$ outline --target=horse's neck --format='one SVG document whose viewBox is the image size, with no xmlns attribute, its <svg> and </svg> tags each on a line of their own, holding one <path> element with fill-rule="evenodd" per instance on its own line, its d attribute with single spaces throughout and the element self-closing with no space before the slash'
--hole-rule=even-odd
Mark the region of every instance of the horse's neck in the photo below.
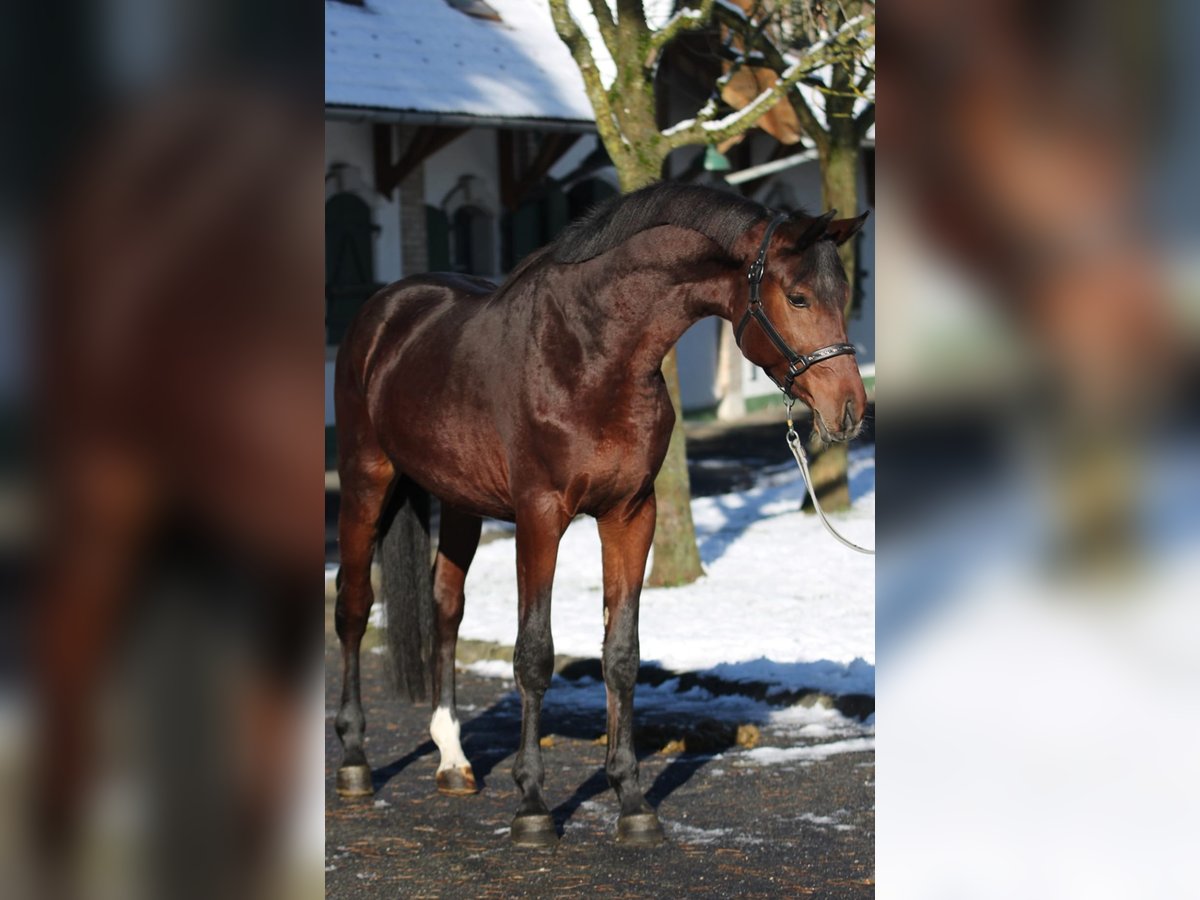
<svg viewBox="0 0 1200 900">
<path fill-rule="evenodd" d="M 612 339 L 625 345 L 619 353 L 632 367 L 654 372 L 660 368 L 663 359 L 687 329 L 701 319 L 710 316 L 730 317 L 732 294 L 737 288 L 739 275 L 731 260 L 708 239 L 696 232 L 680 228 L 673 229 L 670 256 L 659 251 L 655 243 L 662 242 L 662 235 L 639 235 L 644 245 L 630 247 L 630 257 L 638 263 L 619 276 L 602 294 L 600 299 L 616 305 L 621 314 L 615 317 L 618 328 Z M 646 291 L 645 284 L 656 286 Z"/>
</svg>

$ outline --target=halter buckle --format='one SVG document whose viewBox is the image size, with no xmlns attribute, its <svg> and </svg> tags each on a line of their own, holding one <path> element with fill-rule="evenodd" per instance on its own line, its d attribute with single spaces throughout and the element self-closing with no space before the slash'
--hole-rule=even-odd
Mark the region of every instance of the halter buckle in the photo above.
<svg viewBox="0 0 1200 900">
<path fill-rule="evenodd" d="M 748 280 L 753 288 L 761 284 L 765 269 L 765 260 L 760 256 L 751 266 L 748 273 Z M 751 299 L 753 303 L 758 300 L 757 291 L 751 289 Z"/>
</svg>

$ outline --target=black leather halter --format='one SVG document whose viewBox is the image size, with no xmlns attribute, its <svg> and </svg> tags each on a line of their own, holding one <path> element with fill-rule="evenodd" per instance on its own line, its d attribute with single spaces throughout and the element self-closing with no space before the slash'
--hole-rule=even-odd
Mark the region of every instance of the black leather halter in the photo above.
<svg viewBox="0 0 1200 900">
<path fill-rule="evenodd" d="M 743 333 L 752 318 L 757 322 L 764 333 L 789 363 L 788 373 L 782 382 L 774 377 L 767 368 L 762 368 L 781 390 L 787 395 L 796 379 L 815 363 L 840 355 L 854 355 L 856 350 L 853 344 L 847 343 L 832 344 L 815 350 L 806 355 L 797 352 L 786 342 L 773 325 L 762 306 L 760 288 L 765 269 L 768 247 L 775 229 L 789 217 L 780 213 L 767 226 L 757 256 L 749 271 L 749 304 L 735 331 L 735 340 L 740 350 Z"/>
</svg>

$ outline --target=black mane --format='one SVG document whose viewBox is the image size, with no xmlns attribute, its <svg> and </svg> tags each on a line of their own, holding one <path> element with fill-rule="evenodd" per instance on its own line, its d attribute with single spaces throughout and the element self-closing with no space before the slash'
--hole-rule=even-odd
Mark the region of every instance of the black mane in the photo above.
<svg viewBox="0 0 1200 900">
<path fill-rule="evenodd" d="M 664 182 L 618 197 L 598 206 L 568 226 L 554 242 L 551 250 L 553 261 L 560 263 L 579 263 L 596 257 L 618 246 L 637 233 L 660 225 L 676 225 L 704 233 L 727 251 L 731 251 L 737 238 L 755 223 L 763 219 L 769 212 L 760 204 L 737 195 L 702 186 Z"/>
</svg>

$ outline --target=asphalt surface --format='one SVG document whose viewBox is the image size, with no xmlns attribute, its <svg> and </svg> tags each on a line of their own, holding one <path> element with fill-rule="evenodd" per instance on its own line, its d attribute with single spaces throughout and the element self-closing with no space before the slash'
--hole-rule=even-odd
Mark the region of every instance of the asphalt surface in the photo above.
<svg viewBox="0 0 1200 900">
<path fill-rule="evenodd" d="M 702 897 L 762 896 L 867 897 L 874 894 L 874 753 L 866 751 L 784 764 L 755 765 L 734 742 L 737 722 L 689 718 L 667 711 L 637 715 L 642 784 L 666 829 L 667 843 L 655 849 L 631 849 L 614 843 L 617 803 L 604 778 L 603 707 L 596 703 L 577 709 L 550 702 L 550 695 L 571 690 L 560 681 L 551 687 L 544 724 L 547 796 L 562 839 L 553 851 L 521 850 L 509 845 L 508 826 L 517 800 L 511 774 L 519 726 L 519 700 L 510 682 L 459 672 L 459 700 L 463 723 L 463 746 L 482 787 L 478 796 L 444 797 L 433 788 L 438 754 L 428 737 L 429 709 L 397 700 L 387 686 L 383 658 L 372 651 L 363 655 L 364 705 L 368 719 L 367 746 L 377 792 L 373 799 L 349 801 L 337 797 L 332 782 L 340 754 L 332 723 L 340 681 L 340 659 L 331 642 L 327 647 L 326 812 L 326 896 L 343 898 L 571 896 L 653 897 L 681 894 Z M 703 753 L 656 753 L 677 738 L 705 747 Z M 789 745 L 763 724 L 760 746 Z"/>
</svg>

